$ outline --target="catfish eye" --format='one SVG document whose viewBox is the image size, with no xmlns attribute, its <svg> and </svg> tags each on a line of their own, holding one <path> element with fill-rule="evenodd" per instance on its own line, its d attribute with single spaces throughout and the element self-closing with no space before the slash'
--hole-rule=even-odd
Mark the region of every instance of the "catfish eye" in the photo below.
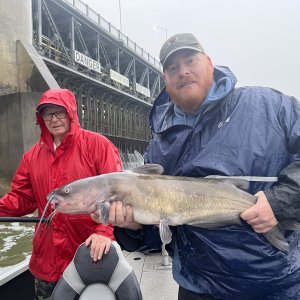
<svg viewBox="0 0 300 300">
<path fill-rule="evenodd" d="M 71 188 L 67 187 L 66 187 L 64 191 L 67 195 L 71 190 Z"/>
</svg>

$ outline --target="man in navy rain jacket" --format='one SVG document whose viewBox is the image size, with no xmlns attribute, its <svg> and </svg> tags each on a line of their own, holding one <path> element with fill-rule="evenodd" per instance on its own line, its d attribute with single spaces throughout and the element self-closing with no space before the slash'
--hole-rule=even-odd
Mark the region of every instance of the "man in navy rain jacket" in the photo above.
<svg viewBox="0 0 300 300">
<path fill-rule="evenodd" d="M 232 72 L 226 67 L 213 66 L 211 60 L 197 40 L 192 34 L 182 33 L 169 38 L 162 47 L 160 54 L 166 86 L 155 101 L 150 117 L 152 138 L 145 154 L 145 162 L 162 164 L 166 175 L 201 177 L 209 175 L 266 177 L 265 181 L 252 181 L 248 191 L 257 196 L 257 203 L 241 215 L 243 226 L 235 225 L 212 229 L 207 229 L 185 225 L 172 227 L 173 238 L 169 250 L 173 258 L 173 275 L 179 286 L 179 299 L 266 300 L 293 300 L 300 299 L 300 230 L 287 230 L 284 235 L 289 244 L 289 252 L 284 252 L 275 248 L 260 234 L 270 231 L 278 222 L 282 224 L 300 220 L 300 106 L 296 99 L 269 88 L 255 87 L 235 87 L 236 79 Z M 114 232 L 118 241 L 127 251 L 159 250 L 161 245 L 157 229 L 153 226 L 143 226 L 134 222 L 132 209 L 128 207 L 123 211 L 122 204 L 118 202 L 111 205 L 109 222 L 118 226 Z M 269 182 L 270 177 L 279 177 L 277 182 Z"/>
</svg>

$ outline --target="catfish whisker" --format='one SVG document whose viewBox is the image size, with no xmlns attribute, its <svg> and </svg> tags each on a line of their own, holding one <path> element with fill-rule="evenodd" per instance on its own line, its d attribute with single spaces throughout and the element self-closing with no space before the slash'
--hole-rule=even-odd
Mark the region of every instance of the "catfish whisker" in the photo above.
<svg viewBox="0 0 300 300">
<path fill-rule="evenodd" d="M 55 209 L 54 211 L 52 211 L 50 215 L 46 218 L 44 222 L 45 222 L 46 226 L 46 228 L 49 228 L 51 226 L 52 220 L 55 216 L 57 212 Z"/>
<path fill-rule="evenodd" d="M 49 224 L 53 221 L 52 220 L 56 214 L 58 212 L 55 210 L 51 212 L 51 213 L 45 220 L 46 223 Z"/>
<path fill-rule="evenodd" d="M 38 232 L 42 222 L 43 222 L 43 219 L 46 213 L 48 207 L 51 202 L 53 197 L 52 196 L 51 194 L 47 199 L 47 201 L 46 205 L 44 209 L 41 217 L 34 235 L 34 237 L 36 236 Z M 51 212 L 50 217 L 52 214 Z"/>
</svg>

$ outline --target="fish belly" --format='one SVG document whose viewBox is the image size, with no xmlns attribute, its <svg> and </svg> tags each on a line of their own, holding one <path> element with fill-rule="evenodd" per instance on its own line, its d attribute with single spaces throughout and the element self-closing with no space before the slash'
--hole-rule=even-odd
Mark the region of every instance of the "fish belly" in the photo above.
<svg viewBox="0 0 300 300">
<path fill-rule="evenodd" d="M 160 217 L 158 214 L 154 214 L 150 212 L 146 212 L 138 209 L 134 209 L 134 218 L 135 222 L 146 225 L 152 225 L 150 224 L 157 225 L 158 225 L 160 221 Z"/>
</svg>

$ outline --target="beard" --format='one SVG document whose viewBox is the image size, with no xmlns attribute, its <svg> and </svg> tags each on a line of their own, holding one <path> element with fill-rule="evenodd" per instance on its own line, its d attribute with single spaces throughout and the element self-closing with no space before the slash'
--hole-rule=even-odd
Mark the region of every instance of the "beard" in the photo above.
<svg viewBox="0 0 300 300">
<path fill-rule="evenodd" d="M 197 82 L 190 88 L 172 87 L 167 87 L 167 91 L 171 98 L 183 111 L 188 113 L 197 112 L 205 99 L 207 95 L 210 88 L 210 85 L 201 88 L 201 85 Z"/>
</svg>

